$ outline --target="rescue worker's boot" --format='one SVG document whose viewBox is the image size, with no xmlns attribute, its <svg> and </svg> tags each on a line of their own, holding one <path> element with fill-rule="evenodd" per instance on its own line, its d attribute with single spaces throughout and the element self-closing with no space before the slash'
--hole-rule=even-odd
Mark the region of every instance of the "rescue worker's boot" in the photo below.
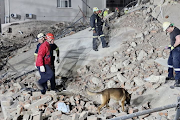
<svg viewBox="0 0 180 120">
<path fill-rule="evenodd" d="M 109 47 L 106 42 L 105 39 L 104 34 L 102 35 L 100 35 L 101 40 L 102 44 L 102 48 L 106 48 Z"/>
<path fill-rule="evenodd" d="M 176 80 L 174 86 L 175 87 L 180 87 L 180 80 Z"/>
<path fill-rule="evenodd" d="M 166 80 L 175 80 L 175 78 L 173 77 L 166 77 Z"/>
<path fill-rule="evenodd" d="M 93 38 L 93 49 L 94 51 L 98 51 L 97 38 Z"/>
<path fill-rule="evenodd" d="M 172 86 L 169 87 L 172 89 L 174 89 L 176 87 L 180 87 L 180 80 L 175 80 L 175 84 Z"/>
<path fill-rule="evenodd" d="M 44 88 L 41 90 L 41 94 L 45 94 L 47 89 L 48 89 L 47 83 L 42 83 L 44 84 L 39 84 Z"/>
</svg>

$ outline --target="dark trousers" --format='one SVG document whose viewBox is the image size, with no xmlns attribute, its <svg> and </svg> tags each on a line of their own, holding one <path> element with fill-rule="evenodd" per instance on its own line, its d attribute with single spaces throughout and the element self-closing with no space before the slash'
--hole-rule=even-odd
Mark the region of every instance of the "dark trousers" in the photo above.
<svg viewBox="0 0 180 120">
<path fill-rule="evenodd" d="M 51 64 L 52 69 L 53 73 L 53 76 L 50 80 L 51 86 L 51 90 L 55 90 L 56 85 L 55 80 L 55 71 L 54 60 Z"/>
<path fill-rule="evenodd" d="M 53 74 L 54 74 L 52 70 L 49 65 L 45 65 L 44 68 L 45 66 L 45 72 L 41 72 L 40 69 L 39 65 L 38 67 L 37 67 L 39 71 L 41 77 L 38 82 L 43 88 L 41 91 L 44 95 L 45 94 L 47 89 L 47 81 L 52 79 L 54 77 Z"/>
<path fill-rule="evenodd" d="M 102 47 L 106 47 L 107 45 L 105 39 L 105 37 L 103 33 L 102 29 L 98 30 L 97 29 L 96 33 L 93 33 L 93 50 L 96 50 L 98 47 L 98 42 L 97 44 L 98 38 L 98 36 L 100 36 L 102 44 Z"/>
<path fill-rule="evenodd" d="M 175 71 L 175 80 L 179 82 L 177 83 L 180 83 L 180 47 L 178 47 L 176 48 L 170 52 L 170 54 L 168 60 L 168 77 L 174 77 L 173 70 Z"/>
</svg>

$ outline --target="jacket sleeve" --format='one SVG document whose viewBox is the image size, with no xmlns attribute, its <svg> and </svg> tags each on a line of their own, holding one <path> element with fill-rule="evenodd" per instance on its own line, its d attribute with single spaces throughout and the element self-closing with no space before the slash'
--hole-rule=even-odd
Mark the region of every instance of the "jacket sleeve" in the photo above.
<svg viewBox="0 0 180 120">
<path fill-rule="evenodd" d="M 38 55 L 38 51 L 41 44 L 39 43 L 36 48 L 34 55 L 37 56 Z"/>
<path fill-rule="evenodd" d="M 38 61 L 40 66 L 41 66 L 45 65 L 43 64 L 44 62 L 44 58 L 47 52 L 47 47 L 45 45 L 41 45 L 38 51 Z"/>
<path fill-rule="evenodd" d="M 38 54 L 38 48 L 36 48 L 34 55 L 37 56 Z"/>
<path fill-rule="evenodd" d="M 56 48 L 55 46 L 56 49 L 55 50 L 57 54 L 57 57 L 59 57 L 59 48 L 55 43 Z"/>
<path fill-rule="evenodd" d="M 94 29 L 95 31 L 95 18 L 93 14 L 90 18 L 90 25 L 93 31 Z"/>
</svg>

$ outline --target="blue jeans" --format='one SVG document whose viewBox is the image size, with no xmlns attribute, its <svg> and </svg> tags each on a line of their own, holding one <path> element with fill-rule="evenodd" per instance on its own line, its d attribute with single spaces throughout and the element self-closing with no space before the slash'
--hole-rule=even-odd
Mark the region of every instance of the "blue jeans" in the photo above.
<svg viewBox="0 0 180 120">
<path fill-rule="evenodd" d="M 45 65 L 44 68 L 45 66 L 45 72 L 41 72 L 40 69 L 39 65 L 38 67 L 37 67 L 39 71 L 41 77 L 38 82 L 43 88 L 41 91 L 42 94 L 45 94 L 47 89 L 47 81 L 52 79 L 53 76 L 54 78 L 54 74 L 52 70 L 49 65 Z"/>
<path fill-rule="evenodd" d="M 175 49 L 171 51 L 168 59 L 168 77 L 174 77 L 173 72 L 173 68 L 175 72 L 175 80 L 179 82 L 180 84 L 180 47 L 176 47 Z"/>
</svg>

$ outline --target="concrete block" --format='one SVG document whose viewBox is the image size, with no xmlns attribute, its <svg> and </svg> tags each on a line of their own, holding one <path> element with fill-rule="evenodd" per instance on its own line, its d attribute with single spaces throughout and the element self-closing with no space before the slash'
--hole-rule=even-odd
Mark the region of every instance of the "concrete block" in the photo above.
<svg viewBox="0 0 180 120">
<path fill-rule="evenodd" d="M 10 118 L 10 114 L 8 113 L 10 113 L 7 108 L 8 107 L 6 107 L 3 105 L 1 105 L 2 110 L 3 114 L 5 120 L 9 118 Z"/>
<path fill-rule="evenodd" d="M 42 117 L 42 112 L 37 111 L 37 112 L 31 115 L 32 116 L 32 120 L 43 120 Z"/>
<path fill-rule="evenodd" d="M 113 115 L 118 113 L 118 111 L 116 110 L 107 110 L 106 113 L 110 114 L 114 114 Z"/>
<path fill-rule="evenodd" d="M 26 88 L 24 84 L 23 83 L 19 83 L 18 81 L 18 83 L 14 83 L 14 87 L 15 86 L 20 90 L 24 88 Z"/>
<path fill-rule="evenodd" d="M 139 87 L 136 91 L 136 92 L 138 95 L 142 95 L 145 91 L 146 90 L 142 87 Z"/>
<path fill-rule="evenodd" d="M 59 120 L 72 120 L 72 117 L 68 116 L 69 115 L 62 114 L 61 119 Z"/>
<path fill-rule="evenodd" d="M 30 109 L 32 110 L 36 108 L 40 105 L 48 102 L 51 101 L 51 97 L 49 96 L 47 96 L 43 98 L 39 100 L 38 100 L 30 105 L 29 108 Z"/>
<path fill-rule="evenodd" d="M 138 77 L 136 77 L 133 79 L 137 86 L 141 86 L 144 85 L 145 82 L 140 78 Z"/>
<path fill-rule="evenodd" d="M 23 109 L 24 108 L 20 105 L 18 105 L 17 108 L 16 112 L 18 116 L 19 115 L 20 115 Z"/>
<path fill-rule="evenodd" d="M 89 117 L 88 115 L 87 120 L 98 120 L 98 118 L 94 115 L 90 116 Z"/>
<path fill-rule="evenodd" d="M 87 118 L 88 114 L 88 112 L 87 111 L 83 111 L 80 115 L 79 120 L 83 120 Z"/>
<path fill-rule="evenodd" d="M 79 120 L 79 115 L 76 113 L 72 115 L 72 120 Z"/>
<path fill-rule="evenodd" d="M 55 112 L 54 112 L 50 115 L 53 116 L 62 116 L 62 112 L 61 111 L 57 111 Z"/>
<path fill-rule="evenodd" d="M 30 116 L 31 115 L 26 114 L 23 116 L 23 120 L 29 120 Z M 33 120 L 34 120 L 34 119 L 33 118 Z"/>
<path fill-rule="evenodd" d="M 71 105 L 75 105 L 75 101 L 73 95 L 72 97 L 71 95 L 70 100 Z"/>
<path fill-rule="evenodd" d="M 13 98 L 11 97 L 3 97 L 1 100 L 1 105 L 6 106 L 11 106 L 13 101 Z"/>
</svg>

